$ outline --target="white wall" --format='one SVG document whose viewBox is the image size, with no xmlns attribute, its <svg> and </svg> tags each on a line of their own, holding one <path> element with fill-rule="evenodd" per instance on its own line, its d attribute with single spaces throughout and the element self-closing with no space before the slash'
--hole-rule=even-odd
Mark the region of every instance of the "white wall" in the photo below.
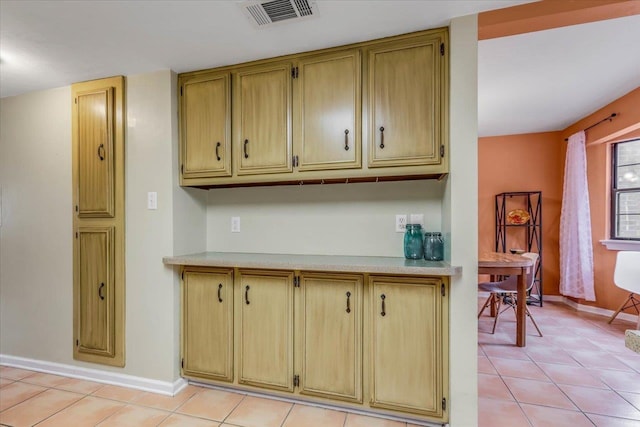
<svg viewBox="0 0 640 427">
<path fill-rule="evenodd" d="M 2 224 L 0 231 L 0 352 L 56 361 L 69 361 L 72 354 L 72 225 L 71 158 L 71 92 L 69 86 L 0 100 L 0 185 L 2 189 Z"/>
<path fill-rule="evenodd" d="M 395 233 L 395 214 L 423 213 L 427 230 L 440 230 L 443 182 L 419 180 L 400 182 L 289 186 L 219 189 L 209 190 L 207 210 L 207 250 L 214 251 L 335 255 L 391 256 L 403 256 L 403 233 Z M 231 216 L 239 216 L 241 220 L 241 233 L 230 233 Z"/>
<path fill-rule="evenodd" d="M 446 184 L 443 209 L 443 227 L 449 235 L 451 264 L 463 267 L 463 275 L 452 278 L 450 300 L 450 356 L 451 426 L 476 426 L 478 405 L 477 378 L 477 276 L 478 242 L 477 131 L 477 15 L 452 19 L 450 29 L 451 40 L 450 57 L 450 171 Z"/>
<path fill-rule="evenodd" d="M 69 86 L 0 100 L 0 185 L 2 189 L 2 226 L 0 230 L 0 354 L 121 373 L 168 382 L 174 382 L 179 376 L 179 290 L 177 276 L 172 268 L 162 265 L 162 257 L 178 253 L 202 251 L 205 247 L 205 194 L 179 188 L 177 177 L 177 123 L 176 76 L 168 70 L 158 72 L 127 76 L 126 95 L 127 128 L 125 140 L 126 254 L 126 366 L 122 369 L 74 361 L 72 357 L 72 216 L 71 149 L 71 96 Z M 158 210 L 146 210 L 147 191 L 158 192 Z"/>
</svg>

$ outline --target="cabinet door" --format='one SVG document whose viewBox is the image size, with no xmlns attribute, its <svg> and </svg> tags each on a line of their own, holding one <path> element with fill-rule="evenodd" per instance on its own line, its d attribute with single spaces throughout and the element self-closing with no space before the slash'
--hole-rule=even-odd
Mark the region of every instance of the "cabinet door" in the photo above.
<svg viewBox="0 0 640 427">
<path fill-rule="evenodd" d="M 248 384 L 285 391 L 293 391 L 293 274 L 289 272 L 247 271 L 239 271 L 238 285 L 241 299 L 238 303 L 240 310 L 239 343 L 239 383 Z"/>
<path fill-rule="evenodd" d="M 78 93 L 75 100 L 77 111 L 78 170 L 77 185 L 78 196 L 77 205 L 77 210 L 79 218 L 104 217 L 114 217 L 114 171 L 113 88 L 108 87 L 91 91 Z"/>
<path fill-rule="evenodd" d="M 371 279 L 371 365 L 372 369 L 371 386 L 372 395 L 371 406 L 405 411 L 438 417 L 442 417 L 443 379 L 443 353 L 442 308 L 441 281 L 434 279 L 409 279 L 377 277 Z"/>
<path fill-rule="evenodd" d="M 301 393 L 361 403 L 361 381 L 362 377 L 361 352 L 362 304 L 362 276 L 305 273 L 301 277 L 301 307 L 302 319 L 300 333 L 300 340 L 302 348 L 302 358 Z"/>
<path fill-rule="evenodd" d="M 441 162 L 440 149 L 442 136 L 440 126 L 441 102 L 441 87 L 444 83 L 441 72 L 440 38 L 422 37 L 417 39 L 403 40 L 371 49 L 368 53 L 369 163 L 369 167 L 424 165 L 438 164 Z"/>
<path fill-rule="evenodd" d="M 233 303 L 232 270 L 222 270 L 186 268 L 184 272 L 183 287 L 183 341 L 182 345 L 183 357 L 183 375 L 194 376 L 225 381 L 233 381 Z"/>
<path fill-rule="evenodd" d="M 238 175 L 291 172 L 291 67 L 289 63 L 251 68 L 237 72 L 234 93 L 234 107 L 237 112 L 234 117 L 238 127 L 235 138 L 235 155 Z"/>
<path fill-rule="evenodd" d="M 231 131 L 230 77 L 229 73 L 220 73 L 200 77 L 184 82 L 181 87 L 181 120 L 182 174 L 183 178 L 195 178 L 225 176 L 231 176 Z"/>
<path fill-rule="evenodd" d="M 115 306 L 114 283 L 114 227 L 82 227 L 78 229 L 77 258 L 77 274 L 75 298 L 76 322 L 76 344 L 75 351 L 109 357 L 113 357 L 115 353 L 114 344 L 115 325 L 114 320 Z"/>
<path fill-rule="evenodd" d="M 303 59 L 298 64 L 298 78 L 296 94 L 296 119 L 294 125 L 296 129 L 296 152 L 299 156 L 299 171 L 310 170 L 356 168 L 361 167 L 361 115 L 360 52 L 356 50 L 342 52 Z"/>
</svg>

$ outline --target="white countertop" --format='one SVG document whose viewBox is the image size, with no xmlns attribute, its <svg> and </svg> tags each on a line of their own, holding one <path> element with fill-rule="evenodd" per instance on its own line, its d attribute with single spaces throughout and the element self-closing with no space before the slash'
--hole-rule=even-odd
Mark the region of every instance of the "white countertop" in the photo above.
<svg viewBox="0 0 640 427">
<path fill-rule="evenodd" d="M 462 274 L 462 268 L 458 266 L 452 266 L 448 263 L 443 261 L 410 260 L 398 257 L 342 256 L 275 254 L 243 253 L 211 252 L 203 252 L 189 255 L 163 257 L 163 263 L 169 265 L 177 265 L 249 268 L 335 272 L 370 273 L 427 276 L 455 276 Z"/>
</svg>

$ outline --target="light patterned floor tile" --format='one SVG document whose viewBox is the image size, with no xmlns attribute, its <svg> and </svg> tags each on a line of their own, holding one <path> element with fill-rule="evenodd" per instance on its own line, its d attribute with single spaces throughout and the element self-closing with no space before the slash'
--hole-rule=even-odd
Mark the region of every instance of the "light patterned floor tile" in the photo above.
<svg viewBox="0 0 640 427">
<path fill-rule="evenodd" d="M 0 377 L 5 378 L 16 380 L 19 380 L 34 374 L 37 372 L 17 368 L 4 366 L 0 366 Z"/>
<path fill-rule="evenodd" d="M 100 427 L 153 427 L 157 426 L 170 415 L 170 412 L 149 408 L 132 405 L 127 405 L 97 425 Z"/>
<path fill-rule="evenodd" d="M 337 411 L 304 405 L 296 404 L 290 412 L 285 421 L 282 427 L 343 427 L 346 419 L 346 413 Z"/>
<path fill-rule="evenodd" d="M 131 402 L 137 397 L 143 394 L 144 392 L 139 390 L 128 388 L 111 385 L 105 385 L 91 394 L 96 397 L 100 397 L 124 402 Z"/>
<path fill-rule="evenodd" d="M 159 427 L 218 427 L 220 424 L 214 421 L 178 414 L 172 414 L 161 423 Z"/>
<path fill-rule="evenodd" d="M 176 410 L 176 412 L 187 415 L 204 418 L 217 421 L 223 421 L 243 399 L 245 395 L 216 390 L 205 389 L 199 392 Z"/>
<path fill-rule="evenodd" d="M 344 427 L 404 427 L 407 425 L 401 422 L 390 420 L 382 418 L 372 417 L 361 415 L 348 413 Z"/>
<path fill-rule="evenodd" d="M 103 384 L 91 381 L 82 380 L 73 378 L 66 378 L 64 381 L 56 385 L 55 388 L 62 390 L 70 391 L 83 394 L 91 394 L 99 389 L 105 385 Z"/>
<path fill-rule="evenodd" d="M 556 427 L 593 427 L 592 422 L 581 412 L 535 405 L 521 404 L 520 406 L 531 423 L 535 427 L 547 427 L 551 426 Z"/>
<path fill-rule="evenodd" d="M 55 414 L 38 425 L 38 427 L 93 427 L 119 410 L 124 407 L 124 403 L 88 396 L 87 396 L 72 405 Z"/>
<path fill-rule="evenodd" d="M 166 396 L 155 393 L 145 392 L 134 398 L 131 403 L 142 406 L 152 407 L 158 409 L 169 411 L 173 411 L 185 402 L 200 390 L 199 388 L 192 386 L 188 386 L 180 392 L 174 396 Z"/>
<path fill-rule="evenodd" d="M 625 419 L 617 417 L 613 417 L 605 416 L 594 414 L 586 414 L 589 419 L 594 423 L 596 427 L 638 427 L 638 420 Z"/>
<path fill-rule="evenodd" d="M 21 380 L 27 383 L 39 385 L 45 387 L 55 387 L 60 384 L 65 382 L 69 379 L 66 377 L 44 373 L 36 373 Z"/>
<path fill-rule="evenodd" d="M 12 383 L 16 381 L 16 380 L 0 377 L 0 388 L 1 388 Z"/>
<path fill-rule="evenodd" d="M 74 393 L 58 390 L 49 389 L 0 413 L 0 424 L 5 424 L 14 427 L 32 426 L 37 423 L 47 418 L 77 401 L 84 396 Z"/>
<path fill-rule="evenodd" d="M 294 405 L 290 403 L 255 397 L 247 396 L 232 412 L 224 421 L 227 423 L 234 424 L 244 427 L 280 427 Z"/>
<path fill-rule="evenodd" d="M 15 382 L 2 388 L 0 395 L 0 411 L 3 411 L 36 395 L 45 391 L 47 389 L 40 386 L 19 382 Z"/>
</svg>

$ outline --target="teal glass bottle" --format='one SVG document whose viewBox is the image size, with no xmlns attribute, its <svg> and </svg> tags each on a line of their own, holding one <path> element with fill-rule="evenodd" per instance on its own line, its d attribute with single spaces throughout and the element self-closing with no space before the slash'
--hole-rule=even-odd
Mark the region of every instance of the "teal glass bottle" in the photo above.
<svg viewBox="0 0 640 427">
<path fill-rule="evenodd" d="M 423 245 L 423 241 L 422 228 L 420 224 L 407 224 L 405 233 L 404 238 L 404 250 L 405 258 L 410 259 L 422 259 L 424 254 Z"/>
</svg>

